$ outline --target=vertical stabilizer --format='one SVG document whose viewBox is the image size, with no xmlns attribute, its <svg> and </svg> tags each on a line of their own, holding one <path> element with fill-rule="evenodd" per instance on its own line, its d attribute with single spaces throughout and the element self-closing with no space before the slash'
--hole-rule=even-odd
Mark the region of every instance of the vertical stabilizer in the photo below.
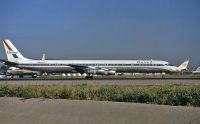
<svg viewBox="0 0 200 124">
<path fill-rule="evenodd" d="M 178 68 L 181 70 L 187 70 L 188 64 L 189 64 L 189 60 L 187 60 L 183 62 Z"/>
<path fill-rule="evenodd" d="M 45 54 L 43 54 L 42 59 L 42 61 L 45 61 Z"/>
<path fill-rule="evenodd" d="M 16 48 L 11 42 L 9 39 L 5 39 L 4 38 L 3 43 L 7 57 L 8 61 L 12 61 L 25 60 L 29 60 L 27 58 L 23 57 L 23 56 Z"/>
</svg>

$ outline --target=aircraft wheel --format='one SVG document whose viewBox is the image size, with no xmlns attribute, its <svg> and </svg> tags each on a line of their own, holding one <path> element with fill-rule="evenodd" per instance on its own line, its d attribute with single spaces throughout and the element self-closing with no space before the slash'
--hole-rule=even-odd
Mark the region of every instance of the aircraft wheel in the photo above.
<svg viewBox="0 0 200 124">
<path fill-rule="evenodd" d="M 87 79 L 89 79 L 89 76 L 84 77 Z"/>
<path fill-rule="evenodd" d="M 38 76 L 36 75 L 32 75 L 32 78 L 36 78 Z"/>
<path fill-rule="evenodd" d="M 23 75 L 19 75 L 19 78 L 23 78 L 24 76 Z"/>
<path fill-rule="evenodd" d="M 89 79 L 93 79 L 93 76 L 87 76 L 84 78 Z"/>
</svg>

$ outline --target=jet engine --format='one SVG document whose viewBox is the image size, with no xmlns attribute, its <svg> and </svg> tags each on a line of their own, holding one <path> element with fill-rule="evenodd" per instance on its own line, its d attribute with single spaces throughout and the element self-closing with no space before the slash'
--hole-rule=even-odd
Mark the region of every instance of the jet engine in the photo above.
<svg viewBox="0 0 200 124">
<path fill-rule="evenodd" d="M 90 69 L 86 71 L 88 72 L 87 73 L 101 75 L 115 75 L 116 73 L 116 71 L 115 70 L 101 69 Z"/>
</svg>

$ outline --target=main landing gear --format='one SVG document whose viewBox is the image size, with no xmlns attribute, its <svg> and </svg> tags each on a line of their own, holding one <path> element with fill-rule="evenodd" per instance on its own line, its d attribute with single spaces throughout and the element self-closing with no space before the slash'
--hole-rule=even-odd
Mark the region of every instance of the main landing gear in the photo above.
<svg viewBox="0 0 200 124">
<path fill-rule="evenodd" d="M 37 78 L 37 74 L 33 74 L 35 75 L 32 75 L 32 78 Z"/>
<path fill-rule="evenodd" d="M 19 78 L 24 78 L 24 75 L 19 75 Z"/>
<path fill-rule="evenodd" d="M 93 79 L 93 75 L 88 75 L 84 78 L 89 79 Z"/>
</svg>

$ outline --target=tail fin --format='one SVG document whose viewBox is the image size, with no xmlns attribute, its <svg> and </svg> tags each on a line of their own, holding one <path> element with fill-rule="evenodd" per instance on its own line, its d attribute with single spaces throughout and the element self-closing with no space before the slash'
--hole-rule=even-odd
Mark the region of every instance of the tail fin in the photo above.
<svg viewBox="0 0 200 124">
<path fill-rule="evenodd" d="M 42 59 L 42 61 L 45 61 L 45 54 L 43 54 Z"/>
<path fill-rule="evenodd" d="M 4 38 L 3 43 L 6 53 L 8 61 L 12 61 L 23 60 L 28 60 L 28 59 L 22 56 L 22 55 L 11 42 L 9 39 L 5 39 Z"/>
<path fill-rule="evenodd" d="M 183 62 L 178 68 L 181 70 L 187 70 L 188 64 L 189 64 L 189 60 L 187 60 Z"/>
</svg>

